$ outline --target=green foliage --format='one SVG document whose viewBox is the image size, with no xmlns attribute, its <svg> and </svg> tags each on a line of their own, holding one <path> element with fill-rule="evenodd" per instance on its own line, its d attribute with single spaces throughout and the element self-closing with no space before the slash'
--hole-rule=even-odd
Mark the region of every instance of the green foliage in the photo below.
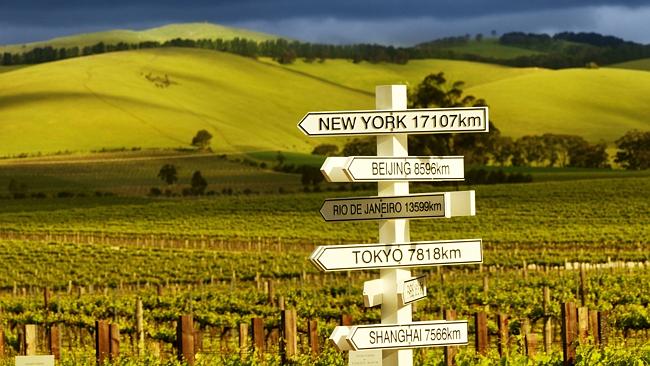
<svg viewBox="0 0 650 366">
<path fill-rule="evenodd" d="M 171 185 L 177 182 L 178 180 L 178 174 L 177 169 L 174 165 L 170 164 L 164 164 L 160 169 L 157 176 L 164 182 L 169 185 Z"/>
<path fill-rule="evenodd" d="M 639 169 L 650 169 L 650 131 L 644 131 L 632 130 L 627 133 L 616 141 L 617 146 L 620 151 L 616 153 L 616 162 L 620 164 L 625 168 L 634 170 Z"/>
<path fill-rule="evenodd" d="M 333 144 L 319 144 L 321 145 L 317 145 L 312 151 L 312 154 L 315 155 L 329 156 L 333 156 L 337 155 L 338 151 L 338 146 Z"/>
<path fill-rule="evenodd" d="M 204 194 L 206 189 L 208 185 L 207 181 L 202 176 L 200 171 L 195 171 L 192 176 L 191 181 L 191 189 L 193 194 L 196 195 L 200 195 Z"/>
<path fill-rule="evenodd" d="M 204 129 L 200 130 L 199 130 L 192 140 L 191 145 L 203 149 L 209 148 L 211 141 L 212 137 L 213 137 L 211 133 Z"/>
</svg>

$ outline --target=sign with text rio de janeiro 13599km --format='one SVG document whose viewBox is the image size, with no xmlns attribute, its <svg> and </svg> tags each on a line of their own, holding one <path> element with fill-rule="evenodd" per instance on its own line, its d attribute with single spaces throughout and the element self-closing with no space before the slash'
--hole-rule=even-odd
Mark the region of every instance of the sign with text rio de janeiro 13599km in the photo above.
<svg viewBox="0 0 650 366">
<path fill-rule="evenodd" d="M 488 132 L 488 107 L 469 107 L 467 108 L 444 108 L 428 109 L 349 111 L 323 112 L 311 112 L 304 116 L 297 126 L 307 135 L 312 136 L 353 135 L 399 134 L 397 133 L 420 134 L 479 132 Z"/>
</svg>

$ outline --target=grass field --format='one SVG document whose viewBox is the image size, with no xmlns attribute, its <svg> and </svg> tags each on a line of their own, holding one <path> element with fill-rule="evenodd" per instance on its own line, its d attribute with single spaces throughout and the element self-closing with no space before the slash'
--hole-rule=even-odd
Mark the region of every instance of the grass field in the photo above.
<svg viewBox="0 0 650 366">
<path fill-rule="evenodd" d="M 11 179 L 27 185 L 27 195 L 41 192 L 51 196 L 64 192 L 79 194 L 93 195 L 97 192 L 142 196 L 147 195 L 152 187 L 179 193 L 190 185 L 190 178 L 195 171 L 199 171 L 209 184 L 206 191 L 214 191 L 220 193 L 225 189 L 231 189 L 235 192 L 250 191 L 260 193 L 276 193 L 281 189 L 288 191 L 302 191 L 299 175 L 274 172 L 269 168 L 275 163 L 268 159 L 269 169 L 261 169 L 258 165 L 258 159 L 241 155 L 225 157 L 209 154 L 195 154 L 172 152 L 156 152 L 146 151 L 138 153 L 106 153 L 64 158 L 54 157 L 0 161 L 0 195 L 8 195 L 7 188 Z M 171 164 L 177 167 L 179 180 L 175 185 L 168 186 L 156 176 L 163 164 Z M 293 162 L 292 156 L 288 156 L 287 162 Z M 269 153 L 269 158 L 275 155 Z"/>
<path fill-rule="evenodd" d="M 650 71 L 650 59 L 642 59 L 638 60 L 630 61 L 613 65 L 609 66 L 609 67 L 626 69 L 646 71 Z"/>
<path fill-rule="evenodd" d="M 116 44 L 120 42 L 135 44 L 146 41 L 153 41 L 164 42 L 175 38 L 190 39 L 215 39 L 220 38 L 225 40 L 237 37 L 260 41 L 275 39 L 280 37 L 244 29 L 230 27 L 209 23 L 182 23 L 178 24 L 171 24 L 159 27 L 137 31 L 138 30 L 114 30 L 61 37 L 45 41 L 29 43 L 22 45 L 0 45 L 0 53 L 5 52 L 15 53 L 27 51 L 37 47 L 51 46 L 55 48 L 83 47 L 93 45 L 102 42 L 106 44 Z"/>
</svg>

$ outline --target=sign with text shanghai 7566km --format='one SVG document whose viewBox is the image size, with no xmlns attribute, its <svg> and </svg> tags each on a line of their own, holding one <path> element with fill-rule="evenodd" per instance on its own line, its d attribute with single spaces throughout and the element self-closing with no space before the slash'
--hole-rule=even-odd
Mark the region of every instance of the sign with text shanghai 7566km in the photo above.
<svg viewBox="0 0 650 366">
<path fill-rule="evenodd" d="M 404 110 L 374 110 L 310 112 L 299 122 L 298 127 L 308 136 L 361 135 L 396 134 L 402 133 L 415 134 L 456 133 L 471 132 L 489 132 L 489 126 L 488 107 L 469 107 L 465 108 L 412 109 Z"/>
<path fill-rule="evenodd" d="M 357 350 L 384 349 L 394 349 L 424 347 L 458 345 L 464 345 L 468 343 L 468 325 L 467 321 L 421 321 L 412 323 L 402 324 L 361 325 L 351 327 L 347 339 L 352 349 Z"/>
<path fill-rule="evenodd" d="M 311 262 L 319 269 L 326 272 L 333 271 L 356 270 L 442 265 L 451 264 L 464 264 L 481 263 L 483 259 L 482 252 L 482 239 L 471 239 L 469 240 L 439 241 L 414 242 L 399 244 L 362 244 L 342 245 L 320 246 L 315 249 L 310 258 Z"/>
</svg>

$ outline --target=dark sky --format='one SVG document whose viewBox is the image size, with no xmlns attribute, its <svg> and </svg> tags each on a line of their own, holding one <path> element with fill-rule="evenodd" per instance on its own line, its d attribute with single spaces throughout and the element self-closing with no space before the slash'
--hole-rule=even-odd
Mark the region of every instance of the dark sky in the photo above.
<svg viewBox="0 0 650 366">
<path fill-rule="evenodd" d="M 52 38 L 57 36 L 112 29 L 142 29 L 172 23 L 205 21 L 242 27 L 308 41 L 337 43 L 372 42 L 387 44 L 408 45 L 446 36 L 481 33 L 517 31 L 554 33 L 560 31 L 592 31 L 650 44 L 650 0 L 423 0 L 236 0 L 113 0 L 109 1 L 89 0 L 62 1 L 58 0 L 0 0 L 0 44 L 22 43 Z"/>
</svg>

